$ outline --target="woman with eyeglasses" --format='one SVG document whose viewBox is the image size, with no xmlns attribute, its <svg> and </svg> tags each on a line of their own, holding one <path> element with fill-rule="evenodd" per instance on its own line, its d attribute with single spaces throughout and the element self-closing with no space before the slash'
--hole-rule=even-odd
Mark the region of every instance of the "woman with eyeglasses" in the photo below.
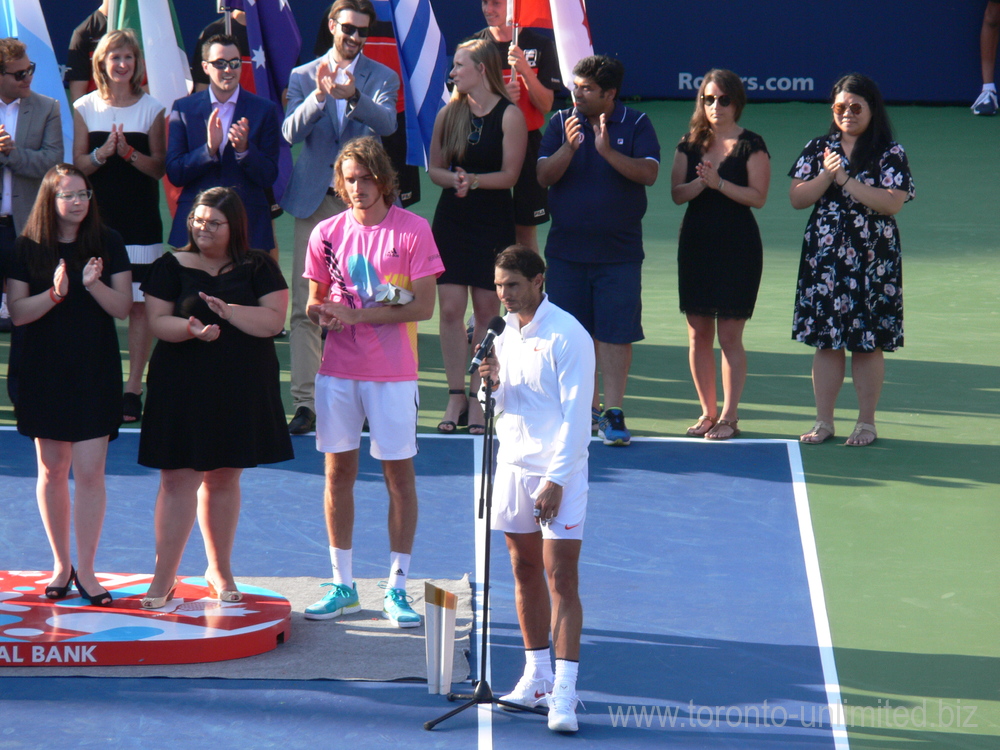
<svg viewBox="0 0 1000 750">
<path fill-rule="evenodd" d="M 106 34 L 98 44 L 92 59 L 93 75 L 98 88 L 74 102 L 74 165 L 91 178 L 103 221 L 123 236 L 133 268 L 133 305 L 129 315 L 128 341 L 129 373 L 125 388 L 122 421 L 130 424 L 140 419 L 142 412 L 142 381 L 151 342 L 140 285 L 150 266 L 163 252 L 163 233 L 159 202 L 159 181 L 165 173 L 166 138 L 164 106 L 141 89 L 145 75 L 143 56 L 134 30 L 124 29 Z"/>
<path fill-rule="evenodd" d="M 17 429 L 34 440 L 39 474 L 36 491 L 39 508 L 54 558 L 53 573 L 44 595 L 53 600 L 67 597 L 73 585 L 91 605 L 110 606 L 112 598 L 95 576 L 95 559 L 106 507 L 105 462 L 109 440 L 118 437 L 122 400 L 122 372 L 115 318 L 125 320 L 131 305 L 131 272 L 124 244 L 119 234 L 102 225 L 89 180 L 73 165 L 59 163 L 45 174 L 22 236 L 18 237 L 8 279 L 8 304 L 13 324 L 23 326 Z M 71 527 L 75 526 L 77 565 L 70 560 Z M 69 477 L 72 470 L 76 492 L 71 503 Z"/>
<path fill-rule="evenodd" d="M 679 308 L 686 315 L 689 339 L 689 364 L 702 412 L 686 434 L 711 440 L 726 440 L 740 436 L 738 409 L 747 374 L 747 358 L 742 339 L 744 328 L 754 310 L 762 272 L 762 245 L 759 230 L 751 209 L 765 206 L 770 182 L 770 157 L 762 137 L 738 125 L 747 98 L 740 77 L 728 70 L 712 69 L 703 77 L 688 130 L 676 149 L 671 176 L 671 194 L 675 204 L 688 204 L 681 226 L 678 246 Z M 721 351 L 723 406 L 718 412 L 714 345 L 717 333 Z"/>
<path fill-rule="evenodd" d="M 429 177 L 443 189 L 431 227 L 446 270 L 438 279 L 440 339 L 449 393 L 447 408 L 437 430 L 451 434 L 461 425 L 468 424 L 471 435 L 484 433 L 483 411 L 475 395 L 479 385 L 478 371 L 472 375 L 469 394 L 465 391 L 466 372 L 471 356 L 466 324 L 467 303 L 471 296 L 474 319 L 473 340 L 477 345 L 498 310 L 493 263 L 497 254 L 516 241 L 512 188 L 518 180 L 527 144 L 527 130 L 523 114 L 507 97 L 501 71 L 501 58 L 491 41 L 479 39 L 462 42 L 456 50 L 450 76 L 454 86 L 451 100 L 437 115 L 432 136 Z"/>
<path fill-rule="evenodd" d="M 250 250 L 246 211 L 235 190 L 219 187 L 199 193 L 189 218 L 189 245 L 156 261 L 143 284 L 151 329 L 158 341 L 150 361 L 147 402 L 139 445 L 139 464 L 162 470 L 155 512 L 156 544 L 155 574 L 141 607 L 158 610 L 172 600 L 179 563 L 197 515 L 209 564 L 204 577 L 212 595 L 227 603 L 242 599 L 231 570 L 231 555 L 241 506 L 240 477 L 243 469 L 293 458 L 280 392 L 279 369 L 273 338 L 283 327 L 288 300 L 287 286 L 277 264 L 264 252 Z"/>
<path fill-rule="evenodd" d="M 803 443 L 819 444 L 834 436 L 834 406 L 845 376 L 847 350 L 851 352 L 851 371 L 859 409 L 857 421 L 845 445 L 867 446 L 876 440 L 875 413 L 884 379 L 884 351 L 893 351 L 903 345 L 902 273 L 899 231 L 894 216 L 915 193 L 905 152 L 895 140 L 886 108 L 876 82 L 865 76 L 853 73 L 838 80 L 831 93 L 833 120 L 828 134 L 810 141 L 789 173 L 791 178 L 790 199 L 795 209 L 813 208 L 803 240 L 793 324 L 793 338 L 816 348 L 811 372 L 817 412 L 813 428 L 799 437 Z"/>
</svg>

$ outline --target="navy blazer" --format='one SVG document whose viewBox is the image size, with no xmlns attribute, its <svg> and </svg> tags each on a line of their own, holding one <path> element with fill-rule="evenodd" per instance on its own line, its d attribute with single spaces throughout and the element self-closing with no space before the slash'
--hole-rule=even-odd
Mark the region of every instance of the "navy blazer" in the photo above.
<svg viewBox="0 0 1000 750">
<path fill-rule="evenodd" d="M 278 106 L 269 100 L 255 95 L 241 87 L 233 115 L 234 123 L 245 116 L 249 124 L 248 151 L 242 159 L 237 159 L 235 149 L 227 141 L 220 158 L 210 156 L 207 144 L 207 123 L 213 109 L 208 89 L 176 100 L 170 115 L 166 171 L 171 182 L 182 189 L 168 242 L 176 248 L 188 243 L 187 219 L 197 195 L 203 190 L 214 187 L 233 187 L 245 203 L 249 221 L 250 244 L 253 249 L 270 250 L 275 246 L 267 189 L 272 187 L 278 175 L 278 166 L 281 118 Z"/>
<path fill-rule="evenodd" d="M 331 182 L 333 167 L 343 143 L 355 137 L 369 135 L 380 137 L 392 134 L 397 128 L 396 104 L 400 83 L 397 74 L 387 66 L 360 55 L 354 73 L 359 99 L 356 105 L 347 107 L 342 126 L 337 123 L 335 99 L 327 97 L 321 110 L 315 96 L 317 70 L 325 55 L 308 64 L 295 68 L 290 75 L 285 118 L 281 133 L 290 144 L 304 143 L 281 202 L 283 208 L 297 218 L 306 219 L 319 208 Z"/>
</svg>

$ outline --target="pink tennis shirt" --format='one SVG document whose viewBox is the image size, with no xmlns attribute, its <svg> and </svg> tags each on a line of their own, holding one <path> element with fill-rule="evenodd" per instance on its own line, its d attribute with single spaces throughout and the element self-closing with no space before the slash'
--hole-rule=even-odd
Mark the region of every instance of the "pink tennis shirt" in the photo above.
<svg viewBox="0 0 1000 750">
<path fill-rule="evenodd" d="M 356 309 L 378 306 L 375 297 L 378 285 L 388 283 L 412 291 L 413 280 L 442 274 L 444 268 L 428 222 L 415 214 L 393 205 L 382 222 L 374 226 L 361 225 L 349 209 L 318 224 L 311 234 L 307 249 L 304 277 L 330 287 L 330 300 Z M 361 324 L 345 327 L 343 331 L 327 333 L 322 361 L 319 370 L 320 374 L 353 380 L 396 381 L 416 380 L 418 368 L 417 323 Z"/>
</svg>

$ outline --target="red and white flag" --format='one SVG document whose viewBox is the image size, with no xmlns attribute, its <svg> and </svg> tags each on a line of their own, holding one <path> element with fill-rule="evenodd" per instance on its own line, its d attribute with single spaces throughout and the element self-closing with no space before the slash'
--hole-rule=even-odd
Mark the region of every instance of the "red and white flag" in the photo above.
<svg viewBox="0 0 1000 750">
<path fill-rule="evenodd" d="M 553 28 L 555 41 L 563 84 L 571 91 L 573 82 L 572 70 L 579 60 L 593 54 L 593 45 L 586 11 L 585 0 L 507 0 L 508 24 L 517 27 L 530 27 Z"/>
</svg>

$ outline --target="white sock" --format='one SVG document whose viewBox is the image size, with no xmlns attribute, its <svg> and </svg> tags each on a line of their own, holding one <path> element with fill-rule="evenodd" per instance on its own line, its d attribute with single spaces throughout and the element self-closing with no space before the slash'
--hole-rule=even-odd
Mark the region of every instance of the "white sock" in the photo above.
<svg viewBox="0 0 1000 750">
<path fill-rule="evenodd" d="M 984 83 L 982 91 L 988 91 L 996 93 L 996 88 L 995 83 Z"/>
<path fill-rule="evenodd" d="M 550 648 L 546 647 L 541 649 L 529 649 L 525 651 L 526 665 L 525 667 L 524 676 L 533 680 L 542 679 L 552 682 L 554 677 L 551 662 Z"/>
<path fill-rule="evenodd" d="M 330 546 L 329 548 L 332 567 L 332 572 L 333 582 L 349 586 L 353 586 L 352 563 L 352 549 L 340 549 Z"/>
<path fill-rule="evenodd" d="M 562 685 L 568 683 L 570 689 L 575 692 L 579 663 L 576 661 L 556 658 L 555 663 L 555 674 L 554 685 Z"/>
<path fill-rule="evenodd" d="M 387 588 L 405 589 L 411 555 L 392 551 L 390 555 L 390 571 L 387 583 Z"/>
</svg>

